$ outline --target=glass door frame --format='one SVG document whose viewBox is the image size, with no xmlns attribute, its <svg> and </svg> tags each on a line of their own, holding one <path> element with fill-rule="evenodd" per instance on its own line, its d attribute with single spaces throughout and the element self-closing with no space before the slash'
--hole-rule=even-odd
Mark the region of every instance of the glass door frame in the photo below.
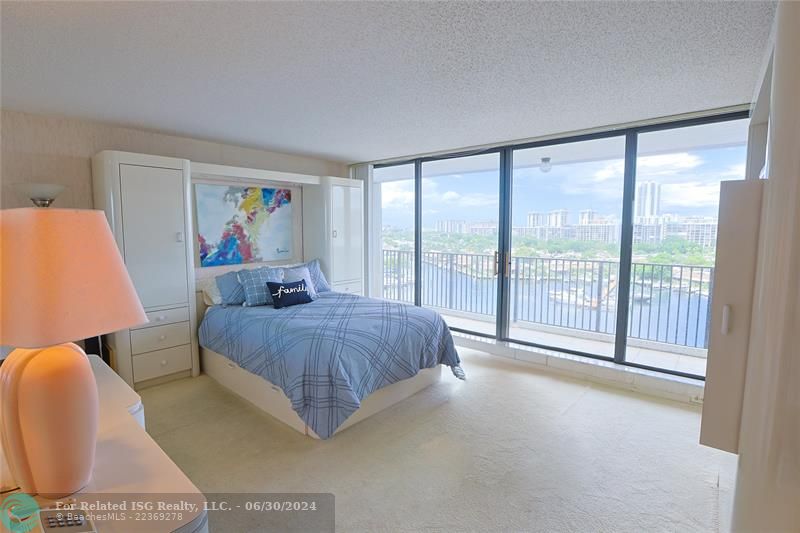
<svg viewBox="0 0 800 533">
<path fill-rule="evenodd" d="M 496 153 L 500 155 L 499 170 L 499 195 L 498 250 L 500 260 L 497 293 L 496 334 L 492 335 L 451 327 L 453 331 L 613 362 L 623 365 L 685 377 L 704 380 L 703 376 L 626 361 L 630 304 L 630 289 L 634 224 L 634 203 L 639 134 L 750 118 L 750 109 L 741 110 L 620 128 L 530 142 L 400 160 L 384 163 L 374 164 L 375 169 L 413 163 L 415 190 L 414 207 L 415 213 L 414 304 L 421 306 L 422 274 L 422 163 L 476 155 Z M 614 357 L 605 356 L 509 338 L 511 289 L 510 267 L 511 263 L 513 154 L 515 150 L 542 147 L 606 138 L 625 136 L 623 207 L 621 223 L 620 254 Z"/>
<path fill-rule="evenodd" d="M 498 241 L 496 250 L 497 284 L 497 295 L 495 319 L 495 335 L 469 330 L 462 328 L 449 326 L 449 330 L 494 339 L 500 339 L 502 321 L 501 315 L 504 311 L 501 303 L 506 296 L 502 294 L 502 280 L 504 272 L 502 265 L 503 252 L 501 243 L 503 232 L 502 228 L 505 222 L 504 207 L 505 196 L 503 186 L 504 180 L 504 154 L 509 148 L 488 148 L 490 149 L 461 152 L 457 152 L 445 155 L 424 157 L 413 160 L 415 171 L 415 306 L 422 306 L 422 283 L 423 277 L 422 266 L 423 252 L 422 217 L 423 187 L 423 163 L 491 154 L 499 154 L 498 178 L 498 196 L 499 202 L 498 215 Z M 393 163 L 389 165 L 376 165 L 377 168 L 396 165 L 402 163 Z"/>
</svg>

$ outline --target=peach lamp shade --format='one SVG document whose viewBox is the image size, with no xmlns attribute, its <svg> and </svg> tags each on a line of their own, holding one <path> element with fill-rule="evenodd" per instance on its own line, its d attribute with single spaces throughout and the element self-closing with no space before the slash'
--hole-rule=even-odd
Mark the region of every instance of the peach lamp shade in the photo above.
<svg viewBox="0 0 800 533">
<path fill-rule="evenodd" d="M 3 448 L 12 476 L 23 492 L 58 497 L 78 491 L 89 482 L 94 465 L 98 412 L 98 393 L 90 363 L 82 349 L 71 341 L 120 330 L 148 321 L 104 215 L 102 211 L 41 208 L 0 210 L 0 344 L 16 347 L 0 367 L 0 424 Z"/>
<path fill-rule="evenodd" d="M 28 348 L 48 346 L 113 332 L 148 322 L 103 212 L 94 210 L 24 208 L 0 211 L 0 344 Z"/>
</svg>

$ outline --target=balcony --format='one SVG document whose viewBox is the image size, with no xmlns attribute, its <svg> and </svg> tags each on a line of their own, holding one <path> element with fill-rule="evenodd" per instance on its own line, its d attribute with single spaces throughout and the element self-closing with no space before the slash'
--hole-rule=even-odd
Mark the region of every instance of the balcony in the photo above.
<svg viewBox="0 0 800 533">
<path fill-rule="evenodd" d="M 618 263 L 609 261 L 521 257 L 512 257 L 510 268 L 510 339 L 609 357 L 613 355 L 616 328 Z M 711 297 L 714 271 L 712 267 L 632 263 L 628 324 L 627 361 L 695 375 L 704 375 L 709 334 Z M 424 252 L 422 258 L 422 304 L 440 312 L 452 328 L 493 334 L 497 305 L 497 281 L 493 256 L 476 254 Z M 413 251 L 383 250 L 383 297 L 413 303 L 414 285 Z"/>
</svg>

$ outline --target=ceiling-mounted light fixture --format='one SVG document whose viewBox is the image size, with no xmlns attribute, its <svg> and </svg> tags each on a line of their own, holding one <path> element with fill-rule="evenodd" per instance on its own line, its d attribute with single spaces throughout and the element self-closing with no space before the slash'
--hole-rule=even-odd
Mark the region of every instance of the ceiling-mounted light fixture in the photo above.
<svg viewBox="0 0 800 533">
<path fill-rule="evenodd" d="M 546 173 L 550 171 L 552 167 L 551 162 L 551 158 L 549 157 L 542 157 L 541 160 L 540 170 L 544 173 Z"/>
</svg>

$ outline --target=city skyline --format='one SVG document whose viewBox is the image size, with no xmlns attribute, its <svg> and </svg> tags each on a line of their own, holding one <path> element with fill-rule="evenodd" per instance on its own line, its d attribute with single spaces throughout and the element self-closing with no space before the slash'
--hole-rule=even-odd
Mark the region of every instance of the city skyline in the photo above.
<svg viewBox="0 0 800 533">
<path fill-rule="evenodd" d="M 618 243 L 621 237 L 621 221 L 615 217 L 606 217 L 598 214 L 592 210 L 582 210 L 579 215 L 578 224 L 565 223 L 569 211 L 561 209 L 546 213 L 528 213 L 526 226 L 512 226 L 512 236 L 530 236 L 542 241 L 557 240 L 574 240 L 588 242 Z M 663 215 L 634 217 L 634 243 L 659 243 L 670 237 L 682 238 L 699 245 L 703 248 L 711 248 L 715 247 L 718 224 L 717 217 Z M 438 220 L 435 230 L 440 233 L 455 234 L 496 235 L 498 231 L 498 223 L 494 221 Z"/>
<path fill-rule="evenodd" d="M 638 188 L 648 183 L 654 184 L 648 194 L 636 194 L 639 216 L 703 217 L 717 217 L 719 181 L 729 179 L 743 179 L 744 173 L 745 146 L 728 146 L 727 147 L 642 157 L 637 160 Z M 549 213 L 560 210 L 568 211 L 565 224 L 578 225 L 581 212 L 590 210 L 605 218 L 622 218 L 623 160 L 606 160 L 554 165 L 549 173 L 543 173 L 536 167 L 514 169 L 512 218 L 514 227 L 527 227 L 528 213 Z M 498 177 L 496 172 L 478 172 L 423 178 L 423 228 L 433 230 L 439 220 L 461 220 L 474 223 L 497 219 L 499 211 Z M 381 183 L 382 203 L 382 225 L 397 228 L 413 228 L 413 206 L 414 200 L 413 179 Z"/>
</svg>

